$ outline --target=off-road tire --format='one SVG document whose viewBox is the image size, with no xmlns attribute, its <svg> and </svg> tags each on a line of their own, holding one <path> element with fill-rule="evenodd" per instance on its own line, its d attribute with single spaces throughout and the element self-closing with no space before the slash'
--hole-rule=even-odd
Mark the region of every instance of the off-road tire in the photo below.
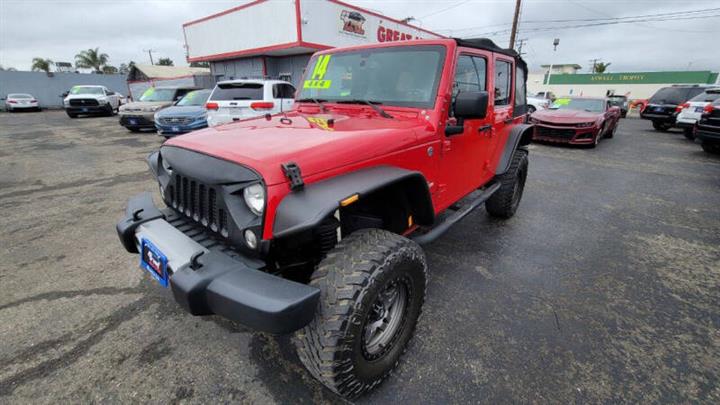
<svg viewBox="0 0 720 405">
<path fill-rule="evenodd" d="M 519 205 L 523 192 L 528 170 L 528 152 L 524 149 L 519 149 L 514 152 L 510 166 L 504 174 L 496 177 L 496 181 L 500 182 L 501 186 L 485 203 L 486 210 L 491 216 L 504 219 L 511 218 L 515 213 Z"/>
<path fill-rule="evenodd" d="M 668 124 L 661 122 L 657 121 L 653 121 L 652 123 L 655 130 L 665 132 L 669 130 L 671 126 Z"/>
<path fill-rule="evenodd" d="M 314 320 L 295 334 L 293 341 L 301 361 L 313 376 L 333 391 L 348 399 L 354 398 L 374 388 L 386 378 L 396 366 L 412 335 L 418 320 L 425 295 L 427 266 L 423 251 L 416 243 L 402 236 L 381 229 L 363 229 L 355 232 L 337 244 L 320 263 L 311 278 L 310 285 L 321 289 L 320 300 Z M 376 299 L 393 283 L 405 283 L 407 295 L 400 323 L 388 344 L 372 357 L 367 354 L 364 339 L 366 324 L 370 319 Z"/>
<path fill-rule="evenodd" d="M 65 113 L 69 116 L 67 117 L 73 118 L 73 119 L 77 117 L 78 115 L 73 113 L 67 112 Z"/>
<path fill-rule="evenodd" d="M 720 154 L 720 144 L 704 142 L 701 145 L 703 150 L 707 153 L 716 154 Z"/>
<path fill-rule="evenodd" d="M 689 140 L 694 140 L 695 138 L 694 129 L 692 128 L 684 128 L 683 131 L 683 136 Z"/>
</svg>

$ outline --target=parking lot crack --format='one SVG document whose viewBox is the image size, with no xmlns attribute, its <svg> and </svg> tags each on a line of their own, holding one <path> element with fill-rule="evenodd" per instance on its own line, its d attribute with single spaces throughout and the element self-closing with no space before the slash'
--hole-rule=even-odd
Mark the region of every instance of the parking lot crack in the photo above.
<svg viewBox="0 0 720 405">
<path fill-rule="evenodd" d="M 140 287 L 117 288 L 115 287 L 103 287 L 98 289 L 82 290 L 60 291 L 54 291 L 43 293 L 37 295 L 24 298 L 6 304 L 0 305 L 0 310 L 2 310 L 32 302 L 47 300 L 54 300 L 66 298 L 70 298 L 83 297 L 95 295 L 119 295 L 124 294 L 137 293 L 141 291 Z"/>
</svg>

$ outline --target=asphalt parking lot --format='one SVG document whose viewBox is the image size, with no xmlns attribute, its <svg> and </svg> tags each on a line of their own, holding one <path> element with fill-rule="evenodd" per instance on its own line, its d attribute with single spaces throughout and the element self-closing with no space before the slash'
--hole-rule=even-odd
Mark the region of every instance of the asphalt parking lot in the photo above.
<svg viewBox="0 0 720 405">
<path fill-rule="evenodd" d="M 400 366 L 387 382 L 359 403 L 513 403 L 720 402 L 720 159 L 706 154 L 678 132 L 656 133 L 647 121 L 624 119 L 614 139 L 602 141 L 596 150 L 532 145 L 528 183 L 518 214 L 507 222 L 493 221 L 480 209 L 426 249 L 431 272 L 423 317 Z M 124 252 L 113 229 L 128 197 L 143 191 L 157 191 L 143 159 L 162 142 L 156 134 L 131 134 L 117 124 L 117 117 L 69 119 L 62 111 L 0 115 L 0 211 L 0 403 L 152 402 L 331 403 L 344 402 L 311 378 L 296 358 L 288 338 L 256 333 L 216 317 L 194 318 L 176 307 L 168 290 L 160 288 L 138 268 L 137 257 Z"/>
</svg>

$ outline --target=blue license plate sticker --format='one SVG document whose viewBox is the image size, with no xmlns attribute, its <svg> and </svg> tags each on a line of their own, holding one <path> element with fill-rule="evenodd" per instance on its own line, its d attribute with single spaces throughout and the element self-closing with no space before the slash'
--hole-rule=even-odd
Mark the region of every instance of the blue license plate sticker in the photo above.
<svg viewBox="0 0 720 405">
<path fill-rule="evenodd" d="M 658 112 L 662 112 L 664 110 L 663 107 L 655 107 L 654 111 Z"/>
<path fill-rule="evenodd" d="M 179 132 L 180 130 L 180 128 L 175 126 L 176 127 L 172 127 L 171 130 L 174 132 Z"/>
<path fill-rule="evenodd" d="M 143 238 L 141 241 L 140 267 L 146 270 L 164 287 L 168 287 L 167 257 L 151 242 L 148 240 Z"/>
<path fill-rule="evenodd" d="M 704 110 L 704 108 L 702 107 L 696 107 L 695 110 L 695 112 L 702 113 Z"/>
<path fill-rule="evenodd" d="M 82 108 L 83 113 L 84 112 L 87 112 L 89 110 L 86 108 Z"/>
<path fill-rule="evenodd" d="M 134 119 L 129 119 L 129 123 L 132 125 L 136 125 L 137 123 L 138 122 Z"/>
</svg>

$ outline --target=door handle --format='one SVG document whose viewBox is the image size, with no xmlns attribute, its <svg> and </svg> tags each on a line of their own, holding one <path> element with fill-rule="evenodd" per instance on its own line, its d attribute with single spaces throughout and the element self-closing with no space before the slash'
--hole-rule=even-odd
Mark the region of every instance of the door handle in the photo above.
<svg viewBox="0 0 720 405">
<path fill-rule="evenodd" d="M 483 132 L 491 129 L 492 127 L 492 125 L 488 124 L 489 125 L 484 125 L 479 127 L 478 130 L 478 132 L 482 133 Z"/>
<path fill-rule="evenodd" d="M 506 124 L 510 124 L 512 123 L 514 119 L 512 118 L 507 118 L 509 119 L 505 119 L 504 122 Z"/>
</svg>

